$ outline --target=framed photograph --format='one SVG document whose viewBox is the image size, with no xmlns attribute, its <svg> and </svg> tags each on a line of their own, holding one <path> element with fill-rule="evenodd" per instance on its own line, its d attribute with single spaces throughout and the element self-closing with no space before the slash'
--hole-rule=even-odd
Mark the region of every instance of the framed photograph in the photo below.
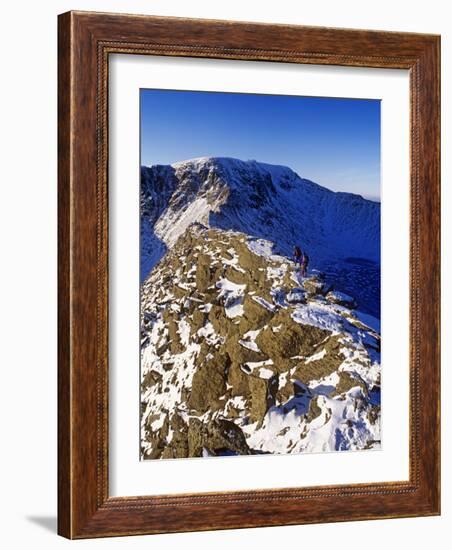
<svg viewBox="0 0 452 550">
<path fill-rule="evenodd" d="M 432 515 L 440 514 L 440 373 L 439 369 L 440 255 L 439 37 L 431 35 L 81 12 L 59 15 L 59 349 L 59 491 L 58 530 L 66 538 L 80 538 Z"/>
</svg>

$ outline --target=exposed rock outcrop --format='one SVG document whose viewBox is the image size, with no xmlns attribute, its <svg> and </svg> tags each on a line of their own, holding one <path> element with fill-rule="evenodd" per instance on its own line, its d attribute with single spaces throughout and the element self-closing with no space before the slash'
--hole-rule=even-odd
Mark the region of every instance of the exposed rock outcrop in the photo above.
<svg viewBox="0 0 452 550">
<path fill-rule="evenodd" d="M 324 450 L 378 448 L 380 437 L 378 396 L 380 380 L 379 350 L 380 336 L 354 308 L 355 302 L 341 294 L 332 292 L 321 276 L 312 272 L 304 279 L 289 258 L 274 253 L 272 243 L 261 239 L 253 239 L 242 233 L 209 228 L 197 224 L 188 228 L 156 266 L 142 285 L 141 331 L 142 337 L 141 422 L 142 458 L 164 458 L 306 452 Z"/>
</svg>

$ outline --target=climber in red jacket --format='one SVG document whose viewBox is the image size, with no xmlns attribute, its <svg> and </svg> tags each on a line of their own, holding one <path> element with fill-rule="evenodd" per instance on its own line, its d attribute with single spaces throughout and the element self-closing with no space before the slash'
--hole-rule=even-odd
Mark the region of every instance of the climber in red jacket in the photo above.
<svg viewBox="0 0 452 550">
<path fill-rule="evenodd" d="M 293 253 L 293 260 L 297 266 L 297 263 L 300 267 L 301 268 L 302 267 L 303 259 L 303 254 L 299 246 L 294 246 Z"/>
</svg>

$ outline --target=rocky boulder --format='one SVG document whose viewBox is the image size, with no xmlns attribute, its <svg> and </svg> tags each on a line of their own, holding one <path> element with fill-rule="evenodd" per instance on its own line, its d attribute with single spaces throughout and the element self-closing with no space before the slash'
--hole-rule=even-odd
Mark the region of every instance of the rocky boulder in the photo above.
<svg viewBox="0 0 452 550">
<path fill-rule="evenodd" d="M 315 275 L 303 281 L 303 286 L 308 295 L 314 295 L 319 294 L 324 295 L 328 290 L 327 284 L 325 282 L 322 277 Z"/>
<path fill-rule="evenodd" d="M 296 322 L 292 319 L 287 311 L 281 309 L 272 319 L 270 324 L 260 332 L 256 339 L 257 344 L 264 354 L 271 358 L 276 366 L 281 363 L 281 359 L 288 359 L 294 356 L 310 354 L 316 344 L 325 338 L 330 332 L 310 325 L 303 325 Z"/>
<path fill-rule="evenodd" d="M 270 407 L 275 404 L 275 397 L 278 390 L 278 376 L 277 374 L 268 379 L 264 379 L 252 376 L 249 377 L 249 385 L 251 398 L 250 419 L 254 422 L 258 421 L 258 428 L 262 423 L 265 415 Z"/>
<path fill-rule="evenodd" d="M 242 332 L 252 329 L 254 330 L 262 328 L 272 317 L 274 313 L 260 303 L 252 298 L 248 293 L 245 297 L 243 305 L 244 309 L 244 315 L 241 320 L 240 327 Z"/>
<path fill-rule="evenodd" d="M 306 301 L 306 293 L 303 289 L 299 288 L 293 288 L 286 296 L 286 301 L 290 304 L 294 304 L 305 303 Z"/>
<path fill-rule="evenodd" d="M 336 291 L 331 291 L 326 294 L 326 299 L 331 303 L 338 305 L 344 306 L 350 309 L 354 309 L 357 305 L 354 298 L 342 292 Z"/>
<path fill-rule="evenodd" d="M 202 456 L 205 449 L 210 454 L 216 456 L 227 454 L 247 455 L 252 454 L 242 430 L 234 422 L 224 419 L 215 419 L 205 424 L 201 421 L 195 418 L 191 418 L 189 423 L 188 432 L 188 439 L 189 455 L 193 457 Z"/>
<path fill-rule="evenodd" d="M 226 391 L 226 385 L 227 369 L 230 364 L 230 358 L 225 354 L 217 354 L 214 358 L 203 364 L 197 369 L 193 377 L 191 393 L 188 404 L 193 409 L 200 412 L 217 409 L 219 405 L 218 400 Z"/>
</svg>

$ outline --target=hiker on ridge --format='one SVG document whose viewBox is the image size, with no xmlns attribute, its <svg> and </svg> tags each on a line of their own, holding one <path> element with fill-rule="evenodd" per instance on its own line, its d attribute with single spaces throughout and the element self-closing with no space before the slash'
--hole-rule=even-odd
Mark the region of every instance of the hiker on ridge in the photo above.
<svg viewBox="0 0 452 550">
<path fill-rule="evenodd" d="M 294 246 L 293 253 L 293 260 L 296 265 L 299 265 L 301 270 L 302 270 L 303 258 L 304 257 L 302 252 L 299 246 Z"/>
<path fill-rule="evenodd" d="M 302 277 L 306 277 L 307 275 L 307 271 L 309 263 L 309 257 L 307 253 L 305 251 L 303 254 L 303 259 L 301 265 L 301 273 Z"/>
</svg>

